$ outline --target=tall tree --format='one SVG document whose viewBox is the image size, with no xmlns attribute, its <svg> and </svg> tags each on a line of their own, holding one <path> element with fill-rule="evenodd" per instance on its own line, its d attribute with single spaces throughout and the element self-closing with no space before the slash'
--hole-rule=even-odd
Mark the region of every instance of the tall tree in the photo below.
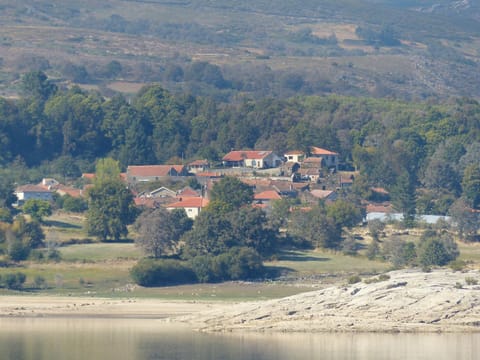
<svg viewBox="0 0 480 360">
<path fill-rule="evenodd" d="M 242 182 L 237 178 L 227 176 L 222 179 L 217 183 L 213 187 L 210 194 L 210 200 L 217 202 L 221 202 L 229 205 L 232 209 L 236 209 L 244 205 L 249 204 L 253 201 L 253 191 L 251 187 L 246 184 Z"/>
<path fill-rule="evenodd" d="M 409 173 L 404 173 L 397 177 L 397 181 L 395 185 L 391 190 L 391 195 L 393 204 L 396 210 L 402 212 L 403 216 L 403 220 L 404 224 L 408 227 L 412 227 L 414 225 L 416 213 L 416 193 L 415 186 L 411 178 Z"/>
<path fill-rule="evenodd" d="M 116 181 L 120 181 L 120 171 L 119 162 L 111 158 L 103 158 L 98 160 L 96 165 L 95 180 L 95 184 L 100 185 L 105 182 Z"/>
<path fill-rule="evenodd" d="M 467 202 L 472 208 L 477 209 L 480 207 L 480 164 L 471 164 L 473 165 L 468 165 L 465 169 L 462 182 L 463 196 Z"/>
<path fill-rule="evenodd" d="M 182 235 L 192 227 L 192 220 L 187 217 L 185 211 L 181 210 L 168 211 L 162 208 L 144 211 L 136 220 L 135 225 L 137 235 L 135 239 L 135 244 L 144 250 L 147 255 L 156 258 L 160 258 L 161 256 L 174 253 L 178 246 L 178 243 Z"/>
<path fill-rule="evenodd" d="M 34 71 L 26 73 L 22 76 L 21 81 L 21 89 L 25 97 L 32 97 L 44 101 L 46 100 L 57 91 L 57 87 L 52 83 L 48 79 L 47 75 L 41 71 Z"/>
<path fill-rule="evenodd" d="M 87 229 L 89 234 L 96 236 L 103 241 L 110 239 L 117 241 L 128 234 L 127 225 L 134 222 L 137 212 L 133 200 L 133 195 L 120 180 L 107 180 L 96 184 L 88 190 L 88 194 Z"/>
</svg>

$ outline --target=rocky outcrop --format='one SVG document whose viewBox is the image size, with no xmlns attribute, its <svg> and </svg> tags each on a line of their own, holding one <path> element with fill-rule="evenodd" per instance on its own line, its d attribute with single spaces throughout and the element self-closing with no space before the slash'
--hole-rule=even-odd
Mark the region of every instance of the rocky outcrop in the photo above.
<svg viewBox="0 0 480 360">
<path fill-rule="evenodd" d="M 352 331 L 365 332 L 437 332 L 480 331 L 480 285 L 475 285 L 476 280 L 480 281 L 479 271 L 461 272 L 454 272 L 446 270 L 437 270 L 429 273 L 417 271 L 395 271 L 381 278 L 376 278 L 350 285 L 329 287 L 321 290 L 305 293 L 281 299 L 260 302 L 242 303 L 176 319 L 193 324 L 196 329 L 207 331 L 267 331 L 300 332 Z"/>
</svg>

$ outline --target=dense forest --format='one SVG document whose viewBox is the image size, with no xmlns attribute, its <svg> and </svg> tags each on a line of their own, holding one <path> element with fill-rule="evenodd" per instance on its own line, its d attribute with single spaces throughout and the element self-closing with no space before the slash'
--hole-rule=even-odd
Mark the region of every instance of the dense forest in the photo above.
<svg viewBox="0 0 480 360">
<path fill-rule="evenodd" d="M 440 104 L 403 102 L 385 99 L 355 98 L 340 96 L 300 96 L 282 100 L 274 99 L 246 100 L 238 104 L 218 103 L 211 99 L 183 94 L 175 95 L 156 85 L 144 87 L 130 102 L 120 95 L 107 99 L 95 92 L 84 91 L 77 87 L 63 90 L 52 84 L 43 72 L 30 72 L 22 78 L 24 97 L 18 100 L 0 99 L 0 162 L 3 168 L 2 174 L 18 183 L 39 180 L 40 176 L 54 175 L 64 179 L 77 177 L 81 172 L 92 171 L 97 158 L 108 157 L 117 159 L 124 170 L 128 165 L 145 164 L 180 163 L 199 158 L 206 158 L 214 163 L 232 149 L 272 149 L 280 155 L 289 150 L 307 150 L 313 145 L 339 152 L 344 167 L 359 169 L 361 176 L 356 185 L 368 191 L 369 186 L 381 186 L 391 190 L 400 188 L 409 193 L 417 192 L 417 206 L 424 213 L 446 213 L 449 206 L 463 193 L 470 192 L 471 206 L 479 206 L 478 186 L 480 177 L 480 104 L 473 99 L 461 98 Z"/>
</svg>

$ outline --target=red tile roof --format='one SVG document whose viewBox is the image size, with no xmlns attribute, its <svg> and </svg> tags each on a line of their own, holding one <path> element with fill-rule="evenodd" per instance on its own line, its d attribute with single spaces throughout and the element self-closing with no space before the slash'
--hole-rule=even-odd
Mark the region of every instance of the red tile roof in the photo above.
<svg viewBox="0 0 480 360">
<path fill-rule="evenodd" d="M 302 162 L 305 164 L 322 164 L 323 160 L 322 158 L 318 157 L 308 157 Z"/>
<path fill-rule="evenodd" d="M 204 160 L 196 160 L 188 164 L 190 166 L 208 166 L 209 164 L 208 160 L 202 159 Z"/>
<path fill-rule="evenodd" d="M 178 192 L 178 196 L 176 197 L 199 197 L 199 193 L 193 189 L 189 187 L 186 187 Z"/>
<path fill-rule="evenodd" d="M 277 200 L 281 199 L 281 196 L 276 191 L 272 190 L 268 190 L 254 195 L 254 199 L 257 200 Z"/>
<path fill-rule="evenodd" d="M 20 186 L 16 188 L 16 192 L 19 193 L 24 192 L 22 193 L 29 192 L 40 192 L 51 193 L 51 191 L 47 188 L 42 186 L 30 184 L 25 185 L 21 186 Z"/>
<path fill-rule="evenodd" d="M 199 177 L 209 177 L 214 178 L 223 177 L 223 174 L 220 172 L 199 172 L 201 173 L 196 173 L 196 176 Z"/>
<path fill-rule="evenodd" d="M 311 149 L 311 154 L 314 155 L 338 155 L 338 153 L 332 151 L 317 147 L 312 146 Z"/>
<path fill-rule="evenodd" d="M 328 197 L 334 193 L 334 191 L 330 190 L 322 190 L 316 189 L 310 191 L 311 195 L 312 195 L 317 198 L 322 199 L 324 199 Z"/>
<path fill-rule="evenodd" d="M 225 155 L 222 160 L 227 161 L 241 161 L 245 159 L 263 159 L 272 153 L 272 151 L 262 151 L 244 150 L 241 150 L 237 151 L 232 151 Z"/>
<path fill-rule="evenodd" d="M 285 155 L 303 155 L 306 154 L 302 151 L 298 150 L 294 150 L 292 151 L 286 152 Z"/>
<path fill-rule="evenodd" d="M 189 197 L 185 198 L 180 198 L 180 201 L 173 203 L 165 205 L 165 207 L 170 208 L 202 208 L 207 206 L 209 202 L 209 200 L 201 197 Z"/>
<path fill-rule="evenodd" d="M 141 165 L 137 166 L 128 166 L 127 171 L 128 176 L 149 176 L 153 177 L 158 176 L 170 176 L 172 168 L 179 172 L 176 167 L 181 167 L 183 170 L 183 165 Z"/>
<path fill-rule="evenodd" d="M 369 213 L 375 212 L 378 213 L 391 213 L 393 210 L 392 206 L 390 203 L 386 202 L 387 203 L 368 203 L 366 206 L 366 212 Z"/>
</svg>

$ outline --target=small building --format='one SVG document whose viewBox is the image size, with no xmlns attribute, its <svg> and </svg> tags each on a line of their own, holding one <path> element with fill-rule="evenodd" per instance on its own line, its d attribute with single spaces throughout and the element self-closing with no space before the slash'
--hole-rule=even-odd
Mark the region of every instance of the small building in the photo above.
<svg viewBox="0 0 480 360">
<path fill-rule="evenodd" d="M 52 191 L 45 187 L 37 185 L 27 184 L 29 185 L 18 186 L 14 192 L 18 200 L 17 203 L 20 205 L 27 201 L 31 199 L 49 201 L 53 201 L 53 195 Z"/>
<path fill-rule="evenodd" d="M 282 163 L 282 159 L 272 151 L 265 151 L 243 150 L 238 151 L 232 151 L 225 155 L 222 159 L 224 166 L 233 167 L 245 167 L 261 169 L 266 168 L 274 168 L 279 167 Z"/>
<path fill-rule="evenodd" d="M 175 191 L 162 186 L 162 187 L 152 190 L 150 193 L 146 194 L 146 197 L 155 198 L 175 198 L 177 194 Z"/>
<path fill-rule="evenodd" d="M 210 167 L 210 162 L 209 164 L 208 160 L 195 160 L 187 165 L 187 168 L 190 173 L 196 174 L 198 173 L 207 171 Z"/>
<path fill-rule="evenodd" d="M 305 158 L 305 153 L 302 151 L 296 150 L 294 151 L 290 151 L 284 154 L 286 161 L 287 162 L 302 163 Z"/>
<path fill-rule="evenodd" d="M 143 182 L 156 181 L 169 177 L 185 176 L 189 174 L 186 169 L 183 165 L 141 165 L 137 166 L 127 166 L 126 178 L 129 183 Z"/>
<path fill-rule="evenodd" d="M 338 170 L 339 160 L 339 154 L 335 152 L 325 149 L 317 147 L 311 147 L 310 152 L 310 157 L 319 158 L 323 159 L 324 163 L 327 168 L 335 168 L 335 170 Z"/>
<path fill-rule="evenodd" d="M 325 190 L 315 189 L 310 191 L 310 193 L 314 198 L 326 201 L 327 202 L 333 202 L 337 200 L 338 196 L 338 195 L 335 191 L 331 190 Z"/>
<path fill-rule="evenodd" d="M 314 168 L 300 168 L 297 173 L 300 177 L 300 180 L 304 180 L 314 183 L 320 182 L 319 181 L 321 177 L 321 170 Z"/>
<path fill-rule="evenodd" d="M 254 195 L 254 199 L 253 206 L 256 207 L 261 208 L 268 212 L 271 210 L 272 204 L 273 201 L 282 199 L 282 198 L 278 192 L 274 190 L 268 190 L 255 194 Z"/>
<path fill-rule="evenodd" d="M 202 197 L 188 197 L 184 198 L 179 198 L 177 202 L 165 205 L 168 210 L 181 209 L 185 209 L 186 214 L 189 218 L 194 219 L 199 215 L 203 208 L 207 206 L 209 202 L 209 200 Z"/>
</svg>

